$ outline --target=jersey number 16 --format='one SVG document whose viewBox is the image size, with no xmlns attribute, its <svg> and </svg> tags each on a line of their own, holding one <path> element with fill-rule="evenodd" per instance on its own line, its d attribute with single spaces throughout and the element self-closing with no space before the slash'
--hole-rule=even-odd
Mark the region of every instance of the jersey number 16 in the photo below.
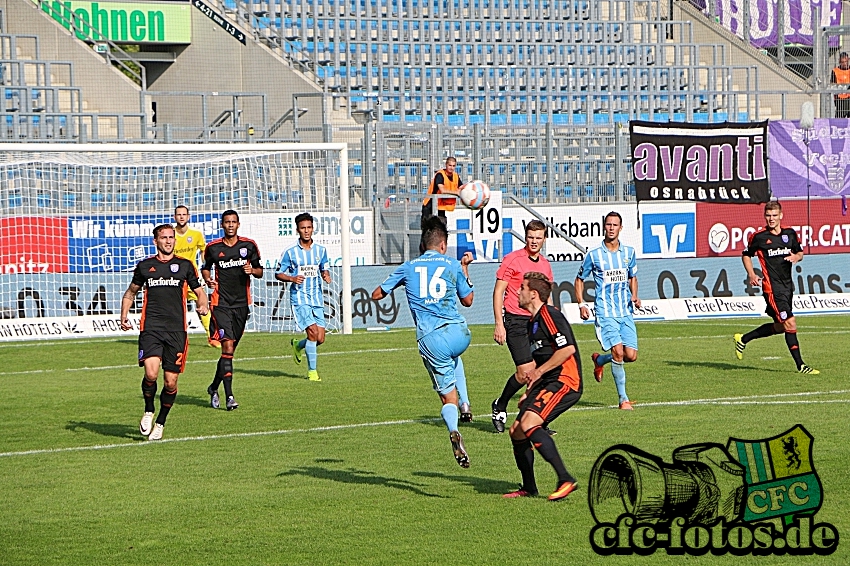
<svg viewBox="0 0 850 566">
<path fill-rule="evenodd" d="M 419 298 L 432 297 L 430 298 L 440 299 L 444 297 L 446 293 L 446 282 L 441 276 L 446 267 L 438 267 L 429 281 L 428 280 L 427 267 L 416 267 L 415 270 L 419 275 Z"/>
</svg>

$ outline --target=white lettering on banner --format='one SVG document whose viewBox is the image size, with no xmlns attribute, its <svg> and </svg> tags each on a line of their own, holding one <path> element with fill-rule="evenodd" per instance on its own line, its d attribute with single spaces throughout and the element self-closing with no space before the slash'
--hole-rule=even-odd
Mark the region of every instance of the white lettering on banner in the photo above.
<svg viewBox="0 0 850 566">
<path fill-rule="evenodd" d="M 603 273 L 603 280 L 605 284 L 623 283 L 627 282 L 628 278 L 627 273 L 627 269 L 623 268 L 615 269 L 605 270 Z"/>
<path fill-rule="evenodd" d="M 19 319 L 0 319 L 0 343 L 9 341 L 28 340 L 50 338 L 85 338 L 101 336 L 127 336 L 138 335 L 140 327 L 140 315 L 129 315 L 132 330 L 124 332 L 121 328 L 121 322 L 119 317 L 114 315 L 91 315 L 64 317 L 54 317 Z M 205 332 L 196 313 L 191 311 L 188 316 L 188 333 L 201 333 Z"/>
<path fill-rule="evenodd" d="M 755 302 L 751 299 L 745 299 L 733 300 L 722 298 L 712 298 L 710 299 L 683 299 L 688 314 L 688 318 L 691 318 L 691 314 L 740 314 L 757 313 Z"/>
<path fill-rule="evenodd" d="M 816 246 L 829 247 L 850 245 L 850 224 L 823 224 L 817 227 L 796 225 L 790 226 L 798 235 L 802 246 Z M 742 249 L 748 245 L 750 236 L 760 229 L 750 226 L 745 228 L 735 227 L 728 229 L 723 224 L 717 223 L 710 230 L 708 235 L 710 248 L 717 253 L 727 250 L 724 242 L 728 230 L 729 248 L 733 250 Z M 776 249 L 776 253 L 770 255 L 777 255 L 780 251 Z"/>
<path fill-rule="evenodd" d="M 4 274 L 28 273 L 47 273 L 50 265 L 49 263 L 37 263 L 31 259 L 27 259 L 24 255 L 19 258 L 20 263 L 3 264 L 0 268 Z"/>
<path fill-rule="evenodd" d="M 314 278 L 319 276 L 319 265 L 302 265 L 299 266 L 297 275 L 302 276 L 306 278 Z"/>
</svg>

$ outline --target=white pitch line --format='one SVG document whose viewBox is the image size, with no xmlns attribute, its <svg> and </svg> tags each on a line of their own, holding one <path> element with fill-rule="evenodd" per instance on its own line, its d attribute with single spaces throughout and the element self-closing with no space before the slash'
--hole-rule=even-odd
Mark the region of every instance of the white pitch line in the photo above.
<svg viewBox="0 0 850 566">
<path fill-rule="evenodd" d="M 42 449 L 0 453 L 0 458 L 10 457 L 113 449 L 130 447 L 149 446 L 166 443 L 216 440 L 321 432 L 372 427 L 428 423 L 440 421 L 440 417 L 429 419 L 410 419 L 316 427 L 307 429 L 285 429 L 215 435 L 207 435 L 177 438 L 168 438 L 152 442 L 139 442 Z M 641 403 L 636 404 L 639 408 L 660 407 L 670 407 L 690 405 L 744 405 L 809 404 L 848 403 L 845 399 L 803 400 L 783 400 L 773 401 L 765 400 L 782 397 L 849 394 L 850 390 L 827 391 L 761 395 L 738 397 L 728 397 L 688 400 Z M 616 409 L 616 405 L 606 406 L 576 407 L 572 411 L 590 411 Z"/>
</svg>

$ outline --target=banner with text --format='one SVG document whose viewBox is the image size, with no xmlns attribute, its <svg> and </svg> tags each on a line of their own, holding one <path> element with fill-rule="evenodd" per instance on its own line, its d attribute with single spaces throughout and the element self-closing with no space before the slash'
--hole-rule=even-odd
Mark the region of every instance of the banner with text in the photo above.
<svg viewBox="0 0 850 566">
<path fill-rule="evenodd" d="M 766 202 L 771 198 L 767 176 L 767 122 L 744 124 L 729 123 L 713 124 L 659 123 L 639 121 L 631 121 L 630 126 L 633 169 L 637 201 L 689 201 L 737 204 Z"/>
<path fill-rule="evenodd" d="M 850 195 L 850 173 L 847 168 L 850 163 L 850 119 L 815 119 L 813 128 L 808 130 L 800 129 L 798 121 L 772 121 L 769 126 L 770 177 L 772 194 L 779 199 L 791 197 L 833 197 L 837 195 Z"/>
</svg>

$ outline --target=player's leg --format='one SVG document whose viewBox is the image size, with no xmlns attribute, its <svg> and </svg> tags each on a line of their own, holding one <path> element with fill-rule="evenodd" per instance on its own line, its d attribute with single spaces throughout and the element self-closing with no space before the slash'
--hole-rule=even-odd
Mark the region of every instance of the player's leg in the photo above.
<svg viewBox="0 0 850 566">
<path fill-rule="evenodd" d="M 160 396 L 160 410 L 149 436 L 149 440 L 160 440 L 163 435 L 163 428 L 177 395 L 178 375 L 184 370 L 188 351 L 188 337 L 186 332 L 162 332 L 162 357 L 161 361 L 164 377 L 164 386 Z"/>
<path fill-rule="evenodd" d="M 555 470 L 557 477 L 556 489 L 549 497 L 550 501 L 562 499 L 576 489 L 576 478 L 568 471 L 552 438 L 542 427 L 545 423 L 555 419 L 560 414 L 576 403 L 580 397 L 580 392 L 573 391 L 559 381 L 554 381 L 543 385 L 535 386 L 529 393 L 523 404 L 519 425 L 526 437 L 532 444 L 534 448 Z"/>
<path fill-rule="evenodd" d="M 219 348 L 220 344 L 217 340 L 210 336 L 210 328 L 211 316 L 209 312 L 204 315 L 198 315 L 202 325 L 205 330 L 209 346 Z M 189 290 L 187 296 L 187 300 L 194 302 L 197 307 L 197 295 L 191 290 Z"/>
<path fill-rule="evenodd" d="M 236 403 L 233 393 L 233 377 L 234 371 L 233 360 L 237 343 L 235 339 L 226 338 L 221 341 L 221 353 L 219 361 L 221 373 L 221 382 L 224 386 L 225 400 L 225 406 L 228 411 L 238 408 L 238 403 Z"/>
<path fill-rule="evenodd" d="M 512 449 L 517 467 L 521 474 L 522 482 L 518 490 L 506 494 L 502 497 L 509 498 L 536 496 L 538 493 L 534 471 L 534 452 L 532 444 L 520 426 L 520 420 L 524 414 L 521 410 L 520 414 L 511 426 L 509 432 L 512 444 Z"/>
<path fill-rule="evenodd" d="M 734 338 L 737 359 L 743 359 L 743 353 L 747 344 L 753 340 L 773 336 L 784 332 L 782 320 L 779 315 L 781 309 L 777 308 L 776 302 L 772 293 L 763 294 L 766 305 L 765 313 L 773 319 L 771 323 L 766 323 L 744 334 L 735 334 Z"/>
<path fill-rule="evenodd" d="M 796 365 L 798 372 L 806 374 L 811 374 L 816 375 L 820 373 L 819 370 L 812 368 L 805 364 L 801 355 L 797 335 L 796 318 L 792 315 L 784 321 L 783 327 L 786 344 Z"/>
<path fill-rule="evenodd" d="M 324 312 L 322 307 L 310 306 L 304 306 L 305 317 L 308 317 L 306 331 L 307 337 L 304 347 L 308 363 L 308 379 L 312 381 L 321 381 L 317 371 L 317 347 L 325 342 L 325 325 Z"/>
<path fill-rule="evenodd" d="M 157 390 L 157 382 L 162 356 L 162 344 L 156 335 L 150 331 L 142 331 L 139 336 L 138 343 L 139 350 L 138 359 L 139 366 L 144 368 L 144 373 L 141 385 L 145 406 L 143 416 L 140 422 L 139 431 L 144 436 L 148 436 L 152 429 L 155 410 L 155 398 Z"/>
<path fill-rule="evenodd" d="M 504 318 L 506 333 L 506 342 L 516 368 L 515 373 L 508 377 L 501 394 L 491 405 L 492 413 L 491 417 L 494 428 L 500 433 L 504 432 L 507 418 L 506 410 L 510 401 L 526 383 L 525 374 L 535 367 L 531 353 L 528 336 L 527 322 L 528 318 L 515 316 L 508 313 Z"/>
<path fill-rule="evenodd" d="M 212 307 L 210 312 L 211 316 L 209 336 L 221 345 L 221 339 L 224 337 L 226 330 L 223 325 L 228 319 L 226 311 L 218 307 Z M 225 366 L 224 358 L 220 355 L 213 380 L 207 389 L 207 394 L 210 395 L 210 404 L 212 408 L 216 409 L 220 407 L 220 401 L 218 393 L 218 389 L 222 382 L 224 375 L 227 370 Z M 231 354 L 229 371 L 232 375 L 232 356 Z"/>
<path fill-rule="evenodd" d="M 467 384 L 464 366 L 461 356 L 466 350 L 471 342 L 471 334 L 468 328 L 465 324 L 451 324 L 446 326 L 446 341 L 452 348 L 451 355 L 454 366 L 454 370 L 455 386 L 457 391 L 461 422 L 471 422 L 473 418 Z"/>
</svg>

